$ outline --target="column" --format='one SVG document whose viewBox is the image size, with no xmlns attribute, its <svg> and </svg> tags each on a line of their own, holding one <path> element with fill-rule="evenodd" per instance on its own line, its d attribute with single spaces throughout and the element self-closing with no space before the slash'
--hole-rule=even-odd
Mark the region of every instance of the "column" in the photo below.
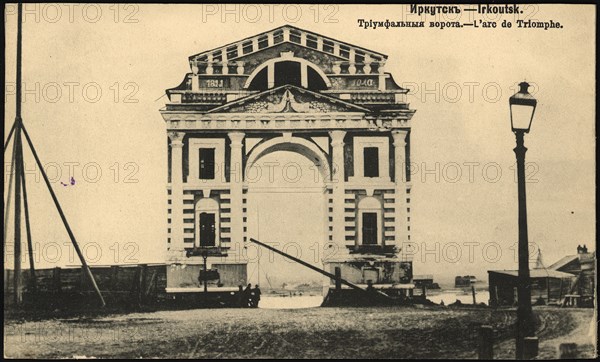
<svg viewBox="0 0 600 362">
<path fill-rule="evenodd" d="M 272 64 L 267 65 L 267 78 L 268 88 L 273 88 L 275 85 L 275 65 L 274 63 Z"/>
<path fill-rule="evenodd" d="M 274 35 L 273 33 L 269 33 L 268 32 L 267 37 L 268 46 L 273 46 L 274 44 Z"/>
<path fill-rule="evenodd" d="M 330 131 L 332 151 L 333 171 L 332 169 L 333 203 L 333 242 L 337 244 L 339 252 L 342 252 L 346 250 L 345 230 L 345 198 L 344 161 L 344 139 L 346 132 L 340 130 Z"/>
<path fill-rule="evenodd" d="M 383 60 L 379 62 L 378 73 L 379 71 L 379 90 L 381 91 L 385 91 L 385 81 L 386 77 L 385 72 L 385 63 Z"/>
<path fill-rule="evenodd" d="M 237 61 L 237 74 L 241 75 L 244 74 L 244 62 L 242 61 Z"/>
<path fill-rule="evenodd" d="M 228 60 L 226 48 L 223 48 L 221 52 L 222 56 L 222 74 L 225 75 L 229 74 L 228 64 Z"/>
<path fill-rule="evenodd" d="M 232 253 L 236 260 L 241 260 L 240 256 L 242 255 L 243 245 L 243 228 L 244 224 L 243 219 L 243 185 L 242 162 L 242 142 L 245 136 L 244 132 L 231 132 L 227 134 L 231 141 L 230 148 L 231 152 L 230 167 L 230 180 L 231 214 L 231 247 Z"/>
<path fill-rule="evenodd" d="M 198 92 L 200 87 L 199 86 L 199 78 L 198 74 L 199 72 L 199 68 L 196 62 L 194 61 L 192 65 L 191 85 L 191 90 L 194 92 Z"/>
<path fill-rule="evenodd" d="M 213 75 L 214 71 L 213 64 L 213 56 L 212 54 L 208 54 L 207 57 L 207 65 L 205 73 L 208 75 Z"/>
<path fill-rule="evenodd" d="M 300 66 L 301 82 L 301 86 L 304 88 L 308 88 L 308 65 L 305 63 L 301 63 Z"/>
<path fill-rule="evenodd" d="M 406 181 L 406 171 L 405 173 L 406 160 L 405 156 L 406 136 L 409 131 L 403 130 L 396 130 L 392 132 L 394 149 L 395 165 L 395 234 L 395 245 L 401 248 L 403 243 L 408 242 L 407 217 L 406 190 L 407 186 Z"/>
<path fill-rule="evenodd" d="M 286 27 L 286 28 L 283 29 L 283 41 L 285 42 L 290 40 L 290 29 Z"/>
<path fill-rule="evenodd" d="M 300 44 L 304 46 L 306 46 L 307 42 L 307 37 L 305 32 L 301 32 L 300 37 Z"/>
<path fill-rule="evenodd" d="M 355 62 L 356 62 L 355 52 L 354 48 L 350 48 L 349 53 L 349 69 L 348 67 L 349 74 L 356 74 L 356 66 Z"/>
<path fill-rule="evenodd" d="M 367 54 L 365 54 L 363 71 L 366 75 L 371 73 L 371 63 L 372 61 L 369 55 Z"/>
<path fill-rule="evenodd" d="M 171 141 L 171 216 L 171 250 L 175 256 L 182 256 L 184 248 L 183 227 L 183 167 L 182 156 L 183 140 L 185 133 L 181 132 L 176 132 L 170 131 L 168 135 Z"/>
</svg>

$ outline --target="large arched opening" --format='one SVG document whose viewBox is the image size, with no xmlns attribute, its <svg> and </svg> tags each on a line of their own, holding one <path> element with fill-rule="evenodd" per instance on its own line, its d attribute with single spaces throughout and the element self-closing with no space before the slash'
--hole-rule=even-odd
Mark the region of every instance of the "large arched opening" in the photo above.
<svg viewBox="0 0 600 362">
<path fill-rule="evenodd" d="M 313 143 L 302 138 L 292 137 L 278 137 L 257 145 L 248 156 L 246 168 L 246 180 L 248 187 L 246 197 L 248 215 L 254 215 L 247 220 L 247 237 L 255 238 L 318 267 L 323 268 L 322 260 L 328 237 L 327 194 L 326 182 L 328 175 L 328 164 L 326 155 Z M 267 308 L 285 308 L 317 306 L 322 302 L 323 276 L 283 257 L 258 247 L 249 247 L 248 282 L 276 292 L 264 295 L 261 306 Z"/>
<path fill-rule="evenodd" d="M 252 72 L 248 78 L 244 87 L 249 90 L 254 90 L 263 91 L 272 88 L 284 85 L 293 85 L 315 91 L 325 90 L 329 88 L 331 84 L 328 78 L 320 68 L 314 64 L 304 59 L 287 56 L 273 59 L 264 63 Z"/>
</svg>

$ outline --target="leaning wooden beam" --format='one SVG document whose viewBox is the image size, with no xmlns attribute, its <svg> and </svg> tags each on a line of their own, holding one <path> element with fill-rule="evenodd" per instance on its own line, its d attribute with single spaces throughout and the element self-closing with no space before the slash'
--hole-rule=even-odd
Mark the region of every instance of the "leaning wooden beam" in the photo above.
<svg viewBox="0 0 600 362">
<path fill-rule="evenodd" d="M 14 132 L 15 126 L 14 122 L 13 124 L 10 131 L 9 132 L 7 139 L 5 142 L 4 147 L 4 152 L 6 152 L 8 145 L 10 142 L 12 136 Z"/>
<path fill-rule="evenodd" d="M 74 248 L 90 281 L 98 297 L 102 307 L 106 305 L 103 297 L 99 289 L 92 273 L 80 249 L 73 233 L 64 214 L 56 195 L 46 174 L 32 142 L 23 124 L 22 128 L 23 132 L 34 157 L 53 200 L 69 236 Z"/>
<path fill-rule="evenodd" d="M 339 278 L 335 275 L 323 270 L 308 263 L 302 260 L 288 254 L 277 249 L 250 237 L 250 241 L 255 243 L 268 249 L 292 260 L 304 266 L 322 274 L 332 279 L 350 287 L 354 289 L 362 291 L 367 293 L 367 290 L 360 287 L 343 279 Z M 383 293 L 377 293 L 380 295 L 387 298 L 391 299 L 389 296 Z"/>
<path fill-rule="evenodd" d="M 34 292 L 37 292 L 37 282 L 34 262 L 33 249 L 33 245 L 32 241 L 30 223 L 28 203 L 26 184 L 25 174 L 24 167 L 21 167 L 21 178 L 23 194 L 24 213 L 25 219 L 27 241 L 28 249 L 31 285 Z M 21 147 L 21 159 L 23 159 L 22 145 Z"/>
</svg>

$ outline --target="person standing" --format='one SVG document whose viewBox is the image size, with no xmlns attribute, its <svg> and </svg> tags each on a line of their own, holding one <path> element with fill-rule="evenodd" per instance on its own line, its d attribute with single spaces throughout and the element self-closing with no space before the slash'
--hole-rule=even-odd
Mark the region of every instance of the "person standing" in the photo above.
<svg viewBox="0 0 600 362">
<path fill-rule="evenodd" d="M 261 294 L 262 294 L 258 284 L 256 284 L 254 289 L 253 290 L 252 294 L 253 294 L 252 306 L 256 308 L 258 308 L 258 305 L 261 298 Z"/>
<path fill-rule="evenodd" d="M 239 290 L 237 294 L 237 303 L 238 307 L 245 307 L 244 302 L 244 298 L 245 294 L 242 285 L 240 285 L 238 286 Z"/>
<path fill-rule="evenodd" d="M 250 283 L 249 283 L 245 289 L 244 292 L 244 298 L 243 296 L 244 302 L 243 300 L 244 304 L 243 307 L 252 307 L 252 287 Z"/>
</svg>

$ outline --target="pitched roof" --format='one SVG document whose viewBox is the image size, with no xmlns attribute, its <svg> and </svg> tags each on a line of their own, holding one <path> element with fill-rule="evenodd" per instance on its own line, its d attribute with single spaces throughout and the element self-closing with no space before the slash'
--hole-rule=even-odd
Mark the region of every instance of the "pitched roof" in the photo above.
<svg viewBox="0 0 600 362">
<path fill-rule="evenodd" d="M 553 278 L 573 278 L 574 275 L 550 269 L 530 269 L 530 278 L 544 278 L 548 277 Z M 487 273 L 494 273 L 512 276 L 517 277 L 518 275 L 518 270 L 491 270 Z"/>
<path fill-rule="evenodd" d="M 569 256 L 565 256 L 559 260 L 548 267 L 550 269 L 557 270 L 578 259 L 578 255 L 567 255 Z"/>
</svg>

